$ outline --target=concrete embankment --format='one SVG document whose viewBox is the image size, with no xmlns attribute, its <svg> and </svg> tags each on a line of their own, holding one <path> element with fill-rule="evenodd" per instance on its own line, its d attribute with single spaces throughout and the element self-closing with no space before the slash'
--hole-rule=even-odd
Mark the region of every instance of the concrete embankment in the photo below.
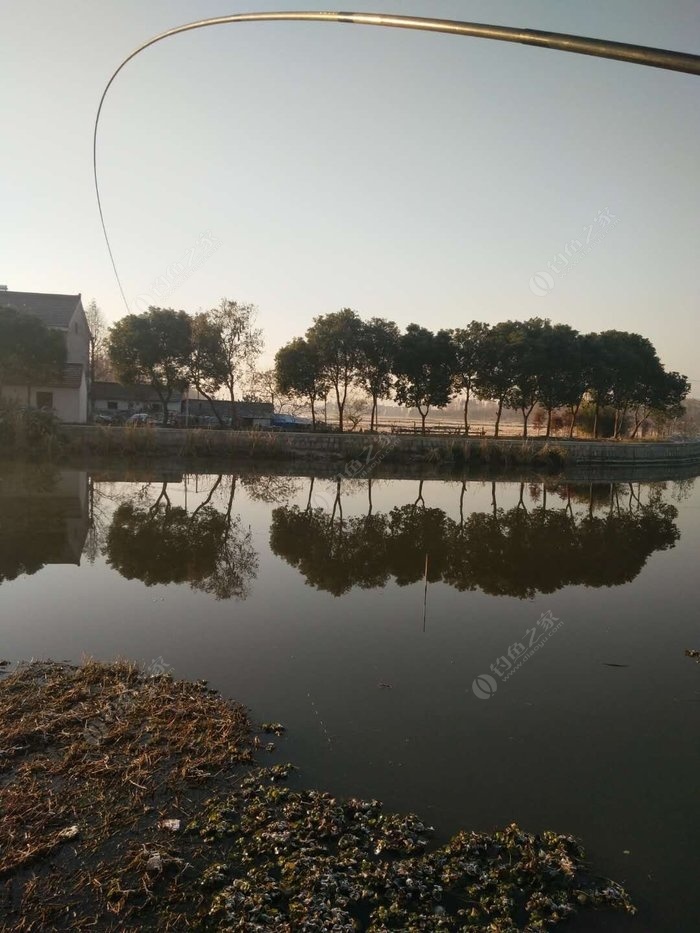
<svg viewBox="0 0 700 933">
<path fill-rule="evenodd" d="M 389 463 L 451 465 L 536 466 L 559 470 L 566 467 L 663 466 L 700 466 L 700 440 L 673 442 L 588 441 L 553 438 L 505 439 L 351 433 L 345 434 L 186 429 L 140 428 L 64 425 L 60 431 L 61 447 L 66 454 L 118 457 L 176 458 L 203 457 L 235 460 L 290 460 L 303 462 L 338 463 L 356 460 L 358 465 Z"/>
</svg>

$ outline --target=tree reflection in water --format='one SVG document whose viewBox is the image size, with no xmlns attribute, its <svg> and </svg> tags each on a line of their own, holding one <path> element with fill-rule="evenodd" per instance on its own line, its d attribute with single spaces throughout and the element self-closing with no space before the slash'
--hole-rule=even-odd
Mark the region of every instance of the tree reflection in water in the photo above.
<svg viewBox="0 0 700 933">
<path fill-rule="evenodd" d="M 181 506 L 173 506 L 168 494 L 168 483 L 164 481 L 155 502 L 144 502 L 140 499 L 122 502 L 114 512 L 102 551 L 111 566 L 127 579 L 138 579 L 149 585 L 187 582 L 194 589 L 208 593 L 218 600 L 247 598 L 258 571 L 258 556 L 253 546 L 251 529 L 243 526 L 240 517 L 232 514 L 236 485 L 236 477 L 225 477 L 229 487 L 223 510 L 216 508 L 211 502 L 224 483 L 224 477 L 219 475 L 207 496 L 191 513 Z"/>
<path fill-rule="evenodd" d="M 538 506 L 528 511 L 522 483 L 517 506 L 507 509 L 498 507 L 496 483 L 492 484 L 492 509 L 464 516 L 465 483 L 461 485 L 459 521 L 452 520 L 442 509 L 425 507 L 421 484 L 416 502 L 381 513 L 373 512 L 370 486 L 368 490 L 368 515 L 343 519 L 342 491 L 339 483 L 332 510 L 308 507 L 279 507 L 273 511 L 270 541 L 273 552 L 298 569 L 310 585 L 338 596 L 354 587 L 371 588 L 384 586 L 392 577 L 400 587 L 423 580 L 427 570 L 427 582 L 444 582 L 461 591 L 481 590 L 487 594 L 531 598 L 538 593 L 551 593 L 567 585 L 617 586 L 635 579 L 652 553 L 673 547 L 680 535 L 676 525 L 677 509 L 662 499 L 662 488 L 647 486 L 644 503 L 632 484 L 551 485 L 535 487 Z M 553 495 L 564 505 L 551 506 Z"/>
</svg>

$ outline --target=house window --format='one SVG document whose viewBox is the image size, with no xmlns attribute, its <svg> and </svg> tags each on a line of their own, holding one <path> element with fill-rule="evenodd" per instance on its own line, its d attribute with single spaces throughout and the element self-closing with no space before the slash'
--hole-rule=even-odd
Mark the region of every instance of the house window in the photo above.
<svg viewBox="0 0 700 933">
<path fill-rule="evenodd" d="M 107 405 L 108 410 L 117 410 L 118 408 L 118 402 L 114 401 L 109 401 L 108 400 Z"/>
<path fill-rule="evenodd" d="M 37 391 L 36 396 L 36 400 L 37 408 L 42 409 L 53 409 L 53 392 Z"/>
</svg>

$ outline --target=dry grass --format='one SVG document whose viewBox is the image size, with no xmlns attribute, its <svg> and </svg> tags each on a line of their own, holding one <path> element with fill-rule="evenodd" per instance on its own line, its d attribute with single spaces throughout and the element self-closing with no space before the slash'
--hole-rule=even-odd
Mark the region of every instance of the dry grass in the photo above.
<svg viewBox="0 0 700 933">
<path fill-rule="evenodd" d="M 5 883 L 4 902 L 14 921 L 0 929 L 40 930 L 90 924 L 91 919 L 111 913 L 125 918 L 147 907 L 164 875 L 147 870 L 151 850 L 172 848 L 173 833 L 158 827 L 162 818 L 190 818 L 198 786 L 212 779 L 231 780 L 252 757 L 252 732 L 245 709 L 213 695 L 204 685 L 173 681 L 168 677 L 144 678 L 133 664 L 104 665 L 91 662 L 75 670 L 63 664 L 38 663 L 21 666 L 0 684 L 0 795 L 3 817 L 0 827 L 0 883 Z M 184 866 L 174 854 L 169 895 L 177 901 L 177 877 Z M 61 870 L 55 870 L 47 858 L 56 858 Z"/>
</svg>

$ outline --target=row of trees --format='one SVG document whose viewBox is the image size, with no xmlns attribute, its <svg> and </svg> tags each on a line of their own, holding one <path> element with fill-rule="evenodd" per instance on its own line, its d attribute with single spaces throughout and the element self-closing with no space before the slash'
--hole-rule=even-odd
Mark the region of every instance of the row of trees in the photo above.
<svg viewBox="0 0 700 933">
<path fill-rule="evenodd" d="M 274 361 L 278 391 L 285 395 L 303 398 L 309 403 L 314 427 L 316 403 L 332 392 L 337 403 L 339 427 L 343 431 L 345 409 L 351 388 L 358 388 L 372 398 L 370 429 L 375 429 L 378 400 L 394 397 L 398 403 L 418 410 L 424 431 L 426 418 L 432 408 L 443 408 L 459 395 L 464 399 L 464 430 L 469 434 L 469 404 L 472 397 L 497 402 L 495 433 L 497 437 L 504 408 L 520 411 L 523 422 L 523 436 L 527 436 L 531 416 L 538 406 L 546 413 L 546 435 L 550 435 L 554 411 L 567 410 L 571 437 L 584 400 L 594 406 L 594 436 L 598 437 L 600 410 L 611 409 L 614 413 L 613 435 L 618 438 L 626 428 L 633 437 L 652 412 L 678 417 L 691 385 L 683 374 L 666 371 L 650 341 L 638 334 L 614 330 L 583 335 L 569 326 L 538 318 L 490 325 L 473 320 L 466 328 L 434 331 L 411 323 L 402 334 L 395 323 L 378 317 L 365 321 L 349 308 L 316 318 L 306 334 L 281 348 Z"/>
<path fill-rule="evenodd" d="M 115 323 L 109 332 L 106 343 L 113 371 L 119 381 L 125 384 L 147 383 L 153 387 L 161 401 L 164 424 L 168 416 L 168 405 L 174 394 L 192 386 L 212 404 L 212 410 L 222 424 L 222 419 L 212 401 L 223 390 L 233 404 L 239 387 L 263 350 L 262 331 L 255 326 L 256 310 L 254 306 L 224 299 L 218 307 L 192 315 L 171 309 L 152 307 L 143 314 L 126 316 Z"/>
<path fill-rule="evenodd" d="M 349 395 L 357 388 L 371 399 L 370 431 L 376 429 L 378 402 L 393 397 L 399 404 L 419 411 L 424 432 L 427 414 L 461 396 L 465 431 L 469 434 L 469 405 L 472 397 L 496 403 L 495 432 L 497 437 L 504 408 L 520 412 L 525 437 L 535 410 L 546 418 L 546 435 L 550 436 L 554 412 L 564 412 L 572 436 L 583 404 L 589 405 L 593 413 L 592 433 L 598 437 L 602 411 L 611 414 L 613 436 L 636 435 L 651 414 L 678 418 L 691 385 L 683 374 L 666 371 L 650 341 L 638 334 L 614 330 L 588 334 L 540 318 L 489 325 L 475 320 L 464 328 L 436 331 L 411 323 L 403 333 L 394 322 L 376 317 L 364 322 L 352 308 L 317 317 L 303 338 L 297 338 L 278 351 L 273 372 L 256 373 L 255 365 L 263 349 L 262 331 L 256 325 L 256 307 L 224 299 L 218 307 L 193 315 L 167 308 L 151 307 L 145 314 L 124 316 L 107 333 L 103 318 L 93 301 L 86 310 L 91 334 L 91 382 L 108 369 L 123 384 L 149 383 L 160 397 L 165 421 L 173 394 L 191 386 L 212 403 L 213 413 L 223 422 L 213 402 L 224 391 L 232 403 L 245 385 L 246 397 L 274 399 L 276 394 L 308 403 L 315 428 L 317 403 L 331 396 L 336 400 L 339 429 L 344 430 Z M 39 320 L 6 308 L 0 309 L 0 386 L 10 380 L 31 386 L 59 377 L 65 363 L 65 346 L 61 333 L 46 328 Z"/>
</svg>

